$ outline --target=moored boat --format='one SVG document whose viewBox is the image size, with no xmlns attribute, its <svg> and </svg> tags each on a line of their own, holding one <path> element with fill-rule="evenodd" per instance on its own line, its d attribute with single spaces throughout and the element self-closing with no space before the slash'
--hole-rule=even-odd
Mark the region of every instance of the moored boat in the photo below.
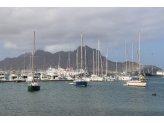
<svg viewBox="0 0 164 123">
<path fill-rule="evenodd" d="M 5 74 L 5 72 L 4 71 L 0 71 L 0 81 L 6 81 Z"/>
<path fill-rule="evenodd" d="M 131 80 L 126 82 L 128 86 L 135 86 L 146 87 L 148 81 L 146 81 L 143 79 L 141 79 L 136 77 L 132 77 Z"/>
<path fill-rule="evenodd" d="M 135 86 L 146 87 L 147 83 L 149 80 L 150 79 L 144 79 L 141 77 L 140 70 L 140 30 L 139 33 L 139 73 L 137 77 L 133 77 L 130 79 L 131 80 L 126 82 L 128 86 Z"/>
<path fill-rule="evenodd" d="M 31 84 L 28 84 L 28 91 L 35 91 L 40 90 L 40 84 L 37 82 L 31 82 Z"/>
<path fill-rule="evenodd" d="M 78 79 L 76 80 L 72 83 L 76 86 L 87 86 L 87 82 L 81 79 Z"/>
<path fill-rule="evenodd" d="M 28 73 L 24 72 L 22 72 L 20 78 L 19 76 L 19 81 L 26 81 Z"/>
<path fill-rule="evenodd" d="M 17 72 L 15 71 L 10 71 L 10 74 L 8 78 L 9 81 L 19 81 Z"/>
<path fill-rule="evenodd" d="M 49 80 L 49 79 L 45 72 L 41 72 L 40 75 L 40 80 Z"/>
<path fill-rule="evenodd" d="M 38 82 L 34 81 L 34 54 L 35 40 L 35 33 L 34 31 L 34 35 L 33 48 L 33 60 L 32 64 L 33 72 L 32 71 L 30 75 L 32 76 L 28 76 L 32 79 L 32 81 L 28 83 L 28 91 L 35 91 L 40 90 L 40 84 Z"/>
</svg>

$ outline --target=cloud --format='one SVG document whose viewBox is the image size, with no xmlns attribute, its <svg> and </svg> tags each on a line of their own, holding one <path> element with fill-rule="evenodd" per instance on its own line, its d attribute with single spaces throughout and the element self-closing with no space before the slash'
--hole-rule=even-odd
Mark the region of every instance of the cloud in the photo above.
<svg viewBox="0 0 164 123">
<path fill-rule="evenodd" d="M 70 47 L 72 52 L 73 51 L 77 48 L 77 46 L 73 44 L 74 45 L 70 44 L 72 45 L 70 46 L 69 42 L 68 44 L 61 44 L 49 45 L 44 47 L 44 50 L 52 53 L 55 53 L 59 51 L 70 51 Z"/>
<path fill-rule="evenodd" d="M 14 50 L 26 50 L 30 48 L 27 46 L 19 46 L 15 44 L 9 42 L 5 42 L 3 46 L 5 49 Z"/>
<path fill-rule="evenodd" d="M 0 15 L 2 15 L 0 22 L 1 23 L 0 28 L 0 42 L 8 41 L 12 41 L 15 43 L 28 42 L 33 40 L 33 31 L 37 32 L 36 33 L 36 42 L 43 45 L 49 43 L 49 45 L 55 43 L 61 42 L 65 43 L 72 39 L 74 42 L 79 40 L 80 34 L 82 31 L 85 39 L 89 42 L 93 42 L 99 39 L 103 42 L 107 42 L 108 41 L 112 42 L 117 37 L 121 40 L 127 39 L 127 40 L 133 40 L 138 34 L 139 29 L 143 36 L 144 41 L 148 41 L 158 39 L 162 37 L 159 35 L 163 33 L 159 30 L 163 30 L 162 22 L 164 21 L 164 17 L 162 16 L 163 8 L 120 8 L 114 7 L 94 8 L 96 7 L 90 8 L 69 8 L 65 7 L 63 8 L 0 8 Z M 24 45 L 24 43 L 21 44 Z"/>
<path fill-rule="evenodd" d="M 4 48 L 7 49 L 17 49 L 18 47 L 16 45 L 9 42 L 8 42 L 4 44 Z"/>
<path fill-rule="evenodd" d="M 163 26 L 164 18 L 163 13 L 164 9 L 163 7 L 159 8 L 147 7 L 136 7 L 138 8 L 130 7 L 67 7 L 48 7 L 50 8 L 42 7 L 37 8 L 33 7 L 23 7 L 25 8 L 13 7 L 6 8 L 1 7 L 0 10 L 1 19 L 0 20 L 0 43 L 4 49 L 9 49 L 11 53 L 14 52 L 19 52 L 18 56 L 26 51 L 32 51 L 33 39 L 33 31 L 35 31 L 36 50 L 39 49 L 43 49 L 53 53 L 61 50 L 65 51 L 69 51 L 69 42 L 71 39 L 72 50 L 79 46 L 81 38 L 80 35 L 82 31 L 83 35 L 83 43 L 93 48 L 97 48 L 98 38 L 100 41 L 100 46 L 102 52 L 106 53 L 106 48 L 109 47 L 109 51 L 115 55 L 116 36 L 117 38 L 118 49 L 124 49 L 126 37 L 127 45 L 131 45 L 131 41 L 134 41 L 134 45 L 138 45 L 138 33 L 140 29 L 141 35 L 141 44 L 150 44 L 150 42 L 158 42 L 163 41 L 163 32 L 164 24 Z"/>
</svg>

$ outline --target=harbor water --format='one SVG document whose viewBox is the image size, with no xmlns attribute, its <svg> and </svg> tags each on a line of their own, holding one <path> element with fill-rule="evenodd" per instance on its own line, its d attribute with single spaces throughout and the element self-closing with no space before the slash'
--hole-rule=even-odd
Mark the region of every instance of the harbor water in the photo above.
<svg viewBox="0 0 164 123">
<path fill-rule="evenodd" d="M 40 82 L 41 87 L 40 91 L 31 92 L 27 91 L 27 83 L 25 82 L 20 83 L 14 82 L 0 82 L 0 97 L 1 101 L 0 106 L 1 107 L 0 114 L 2 116 L 164 116 L 164 79 L 161 77 L 147 77 L 151 79 L 150 80 L 147 87 L 142 87 L 122 86 L 126 83 L 122 81 L 116 82 L 89 82 L 87 87 L 81 87 L 70 85 L 65 81 L 54 81 Z M 156 96 L 151 95 L 156 92 Z"/>
</svg>

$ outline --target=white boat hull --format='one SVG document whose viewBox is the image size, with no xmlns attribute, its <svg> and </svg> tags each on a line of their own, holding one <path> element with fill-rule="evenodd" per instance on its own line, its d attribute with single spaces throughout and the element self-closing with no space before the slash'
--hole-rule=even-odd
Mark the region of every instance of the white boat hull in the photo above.
<svg viewBox="0 0 164 123">
<path fill-rule="evenodd" d="M 145 82 L 127 82 L 127 86 L 135 86 L 146 87 L 147 83 Z"/>
</svg>

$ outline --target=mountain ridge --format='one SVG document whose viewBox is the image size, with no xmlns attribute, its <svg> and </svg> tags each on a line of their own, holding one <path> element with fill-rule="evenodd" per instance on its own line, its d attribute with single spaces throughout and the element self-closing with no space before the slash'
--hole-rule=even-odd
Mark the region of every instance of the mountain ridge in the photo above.
<svg viewBox="0 0 164 123">
<path fill-rule="evenodd" d="M 59 53 L 60 55 L 60 65 L 62 68 L 66 68 L 69 67 L 68 60 L 68 55 L 70 51 L 59 51 L 55 53 L 47 52 L 49 51 L 40 50 L 36 50 L 35 55 L 35 69 L 46 69 L 50 67 L 56 68 L 58 67 L 59 59 Z M 30 55 L 33 55 L 29 52 L 27 52 L 27 53 L 19 55 L 20 56 L 12 58 L 6 57 L 4 60 L 0 61 L 0 69 L 5 70 L 17 70 L 28 69 L 30 65 L 29 66 L 30 60 Z M 86 47 L 86 51 L 87 63 L 86 65 L 88 69 L 89 67 L 89 72 L 93 72 L 93 50 L 94 52 L 94 59 L 96 64 L 96 50 L 97 49 L 93 49 L 87 46 Z M 71 59 L 70 67 L 73 67 L 71 68 L 76 69 L 76 57 L 77 49 L 73 51 L 71 51 L 70 59 Z M 108 71 L 113 72 L 117 71 L 116 70 L 116 62 L 112 62 L 112 61 L 108 59 Z M 118 72 L 122 71 L 125 71 L 126 67 L 126 62 L 120 63 L 122 62 L 117 62 L 117 70 Z M 78 66 L 80 69 L 81 65 L 81 48 L 79 45 L 78 50 Z M 106 57 L 101 55 L 103 67 L 104 74 L 105 73 L 106 67 Z M 155 66 L 153 66 L 153 67 L 153 73 L 155 73 L 159 68 Z M 145 65 L 146 69 L 151 69 L 152 67 L 151 65 Z M 138 64 L 134 62 L 133 64 L 134 68 L 135 70 Z M 85 46 L 83 46 L 83 64 L 84 62 L 84 50 Z M 129 60 L 127 63 L 128 69 L 128 71 L 132 71 L 129 68 Z M 98 62 L 100 63 L 99 66 L 100 66 L 99 70 L 101 71 L 101 61 Z M 131 66 L 132 62 L 130 60 L 130 68 Z M 24 58 L 25 60 L 25 68 L 24 65 Z M 95 66 L 95 71 L 96 69 L 96 65 Z M 44 59 L 45 57 L 45 61 L 44 63 Z M 101 54 L 100 51 L 99 53 Z M 84 64 L 83 65 L 84 67 Z"/>
</svg>

